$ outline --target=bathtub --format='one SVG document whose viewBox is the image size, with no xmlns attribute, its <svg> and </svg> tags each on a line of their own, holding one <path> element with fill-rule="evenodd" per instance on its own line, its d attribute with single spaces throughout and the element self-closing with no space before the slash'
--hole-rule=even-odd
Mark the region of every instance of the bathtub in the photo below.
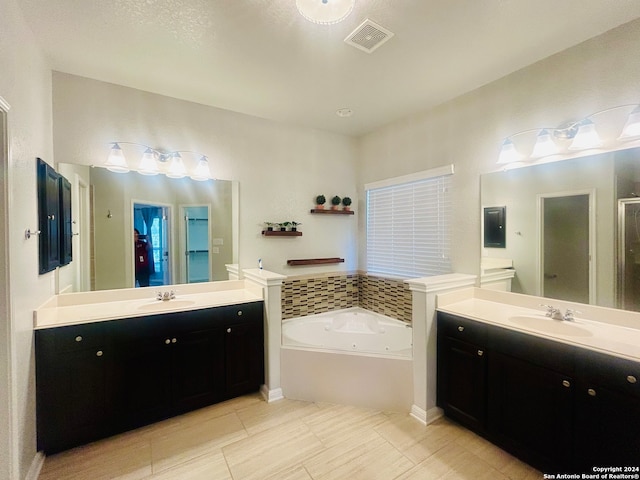
<svg viewBox="0 0 640 480">
<path fill-rule="evenodd" d="M 387 411 L 409 411 L 413 402 L 412 349 L 412 329 L 410 325 L 389 317 L 357 307 L 287 320 L 282 322 L 281 383 L 285 397 L 299 400 L 345 404 Z"/>
</svg>

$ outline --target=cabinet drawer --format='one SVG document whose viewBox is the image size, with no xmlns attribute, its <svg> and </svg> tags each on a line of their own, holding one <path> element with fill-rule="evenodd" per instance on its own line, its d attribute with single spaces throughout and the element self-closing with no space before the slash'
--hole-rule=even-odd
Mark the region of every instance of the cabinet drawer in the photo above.
<svg viewBox="0 0 640 480">
<path fill-rule="evenodd" d="M 438 312 L 438 330 L 439 334 L 452 338 L 482 346 L 486 345 L 487 337 L 487 325 L 482 323 L 441 312 Z"/>
<path fill-rule="evenodd" d="M 596 352 L 585 350 L 581 350 L 578 355 L 577 362 L 578 375 L 582 378 L 584 385 L 595 385 L 608 388 L 632 395 L 640 399 L 640 362 L 636 362 Z"/>
<path fill-rule="evenodd" d="M 545 339 L 528 334 L 497 327 L 492 327 L 489 332 L 488 347 L 492 351 L 498 351 L 506 355 L 517 358 L 535 365 L 568 375 L 574 376 L 576 349 L 568 345 Z"/>
<path fill-rule="evenodd" d="M 103 323 L 91 323 L 87 324 L 53 328 L 38 331 L 39 340 L 49 345 L 49 347 L 58 352 L 73 351 L 78 351 L 87 348 L 102 346 L 105 341 L 105 331 Z"/>
</svg>

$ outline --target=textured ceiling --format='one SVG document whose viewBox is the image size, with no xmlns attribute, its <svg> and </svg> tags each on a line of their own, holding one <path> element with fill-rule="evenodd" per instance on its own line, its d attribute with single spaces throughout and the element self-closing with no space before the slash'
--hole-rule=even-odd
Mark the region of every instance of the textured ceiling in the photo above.
<svg viewBox="0 0 640 480">
<path fill-rule="evenodd" d="M 79 75 L 270 119 L 352 135 L 365 133 L 390 122 L 444 102 L 640 16 L 640 0 L 357 0 L 353 13 L 339 25 L 327 26 L 313 25 L 297 13 L 294 0 L 17 0 L 54 70 Z M 342 40 L 367 17 L 396 34 L 393 38 L 371 54 L 352 48 Z M 355 112 L 350 118 L 337 117 L 335 110 L 347 107 Z"/>
</svg>

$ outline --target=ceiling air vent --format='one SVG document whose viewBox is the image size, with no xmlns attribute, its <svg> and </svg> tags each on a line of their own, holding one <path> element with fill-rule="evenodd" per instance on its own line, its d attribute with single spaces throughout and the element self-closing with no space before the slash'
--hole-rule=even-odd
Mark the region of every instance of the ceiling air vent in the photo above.
<svg viewBox="0 0 640 480">
<path fill-rule="evenodd" d="M 372 52 L 394 36 L 394 33 L 368 19 L 364 19 L 366 20 L 356 28 L 352 33 L 347 36 L 344 41 L 348 44 L 353 46 L 368 53 L 372 53 Z"/>
</svg>

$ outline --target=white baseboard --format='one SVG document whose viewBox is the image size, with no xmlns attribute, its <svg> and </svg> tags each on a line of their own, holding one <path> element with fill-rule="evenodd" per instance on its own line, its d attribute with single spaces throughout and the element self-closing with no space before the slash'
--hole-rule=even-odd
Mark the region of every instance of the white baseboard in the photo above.
<svg viewBox="0 0 640 480">
<path fill-rule="evenodd" d="M 434 407 L 426 411 L 414 404 L 411 408 L 410 415 L 411 416 L 424 425 L 427 425 L 433 422 L 439 418 L 443 416 L 443 410 L 437 407 Z"/>
<path fill-rule="evenodd" d="M 270 403 L 284 398 L 282 388 L 279 388 L 271 390 L 266 385 L 262 385 L 260 391 L 263 397 L 267 403 Z"/>
<path fill-rule="evenodd" d="M 25 480 L 37 480 L 39 476 L 44 463 L 46 456 L 45 458 L 44 452 L 37 452 L 32 461 L 29 469 L 25 478 Z"/>
</svg>

